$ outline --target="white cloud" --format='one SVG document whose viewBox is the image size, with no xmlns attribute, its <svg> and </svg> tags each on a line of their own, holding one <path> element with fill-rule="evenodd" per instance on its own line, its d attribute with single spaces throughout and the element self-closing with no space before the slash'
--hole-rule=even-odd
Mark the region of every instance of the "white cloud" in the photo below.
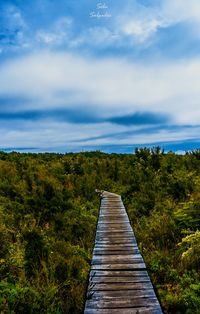
<svg viewBox="0 0 200 314">
<path fill-rule="evenodd" d="M 24 97 L 30 99 L 35 99 L 35 102 L 30 103 L 29 108 L 46 108 L 58 106 L 63 107 L 73 107 L 80 104 L 86 104 L 92 107 L 96 105 L 98 110 L 103 114 L 112 114 L 114 109 L 116 114 L 130 113 L 136 111 L 143 111 L 164 112 L 172 114 L 178 123 L 200 123 L 199 105 L 200 93 L 200 59 L 178 62 L 174 63 L 142 65 L 129 62 L 122 59 L 91 59 L 63 53 L 59 53 L 39 52 L 41 53 L 35 54 L 8 62 L 0 67 L 0 95 L 7 95 L 17 97 Z"/>
<path fill-rule="evenodd" d="M 61 122 L 60 123 L 45 120 L 44 121 L 24 122 L 15 123 L 10 129 L 0 125 L 1 140 L 0 141 L 0 148 L 13 147 L 32 147 L 41 148 L 44 150 L 51 148 L 55 151 L 59 151 L 62 147 L 65 151 L 71 148 L 80 148 L 88 146 L 115 145 L 135 145 L 165 142 L 172 142 L 199 139 L 199 134 L 200 128 L 196 127 L 189 129 L 184 127 L 179 130 L 160 130 L 152 132 L 148 131 L 139 135 L 137 131 L 134 135 L 134 128 L 132 128 L 132 135 L 123 134 L 125 127 L 111 125 L 107 123 L 91 125 L 82 125 L 78 127 L 76 124 L 72 124 Z M 116 132 L 118 134 L 122 131 L 122 136 L 115 137 Z M 89 139 L 94 136 L 96 137 L 100 136 L 101 138 Z M 101 136 L 109 134 L 111 136 Z"/>
<path fill-rule="evenodd" d="M 180 125 L 187 124 L 194 125 L 200 124 L 200 58 L 188 60 L 179 60 L 160 63 L 143 64 L 128 61 L 122 58 L 92 58 L 68 53 L 41 51 L 35 53 L 0 64 L 0 97 L 20 98 L 31 99 L 25 105 L 19 103 L 12 108 L 16 111 L 40 109 L 45 110 L 59 108 L 78 108 L 86 106 L 91 110 L 102 116 L 118 116 L 140 111 L 149 111 L 157 113 L 167 113 L 173 117 L 174 123 Z M 191 31 L 198 33 L 200 23 L 200 0 L 163 0 L 159 7 L 133 6 L 133 10 L 124 11 L 113 16 L 104 27 L 83 27 L 80 31 L 80 36 L 73 36 L 74 22 L 68 17 L 61 17 L 48 28 L 33 30 L 33 36 L 28 38 L 27 26 L 20 11 L 11 6 L 7 12 L 8 22 L 11 30 L 20 29 L 16 36 L 18 48 L 24 47 L 26 48 L 42 46 L 55 47 L 66 45 L 66 47 L 75 48 L 87 46 L 92 46 L 127 45 L 130 49 L 130 44 L 148 44 L 159 29 L 168 27 L 183 22 L 194 26 Z M 109 124 L 83 125 L 64 123 L 56 123 L 47 120 L 40 122 L 22 122 L 3 127 L 2 122 L 0 127 L 1 139 L 0 146 L 34 146 L 53 147 L 71 145 L 75 141 L 92 136 L 98 136 L 130 130 L 130 127 Z M 87 145 L 98 144 L 136 144 L 199 138 L 199 127 L 176 130 L 162 130 L 153 133 L 125 135 L 120 138 L 108 137 L 86 142 Z M 81 141 L 75 145 L 83 145 Z M 129 42 L 130 37 L 133 41 Z"/>
<path fill-rule="evenodd" d="M 70 47 L 77 47 L 85 45 L 90 46 L 102 46 L 102 44 L 104 48 L 111 45 L 115 43 L 119 40 L 119 35 L 115 33 L 109 29 L 105 27 L 95 26 L 97 27 L 92 27 L 85 30 L 77 37 L 71 40 L 70 45 Z"/>
<path fill-rule="evenodd" d="M 163 23 L 160 21 L 154 18 L 153 19 L 147 20 L 140 20 L 134 19 L 130 21 L 129 21 L 123 25 L 122 26 L 122 31 L 125 35 L 132 36 L 133 36 L 138 43 L 143 43 L 156 32 L 159 27 L 163 27 Z"/>
<path fill-rule="evenodd" d="M 82 124 L 80 128 L 75 124 L 66 123 L 62 122 L 56 122 L 45 120 L 41 121 L 34 121 L 36 122 L 24 121 L 16 122 L 11 129 L 0 124 L 1 141 L 0 139 L 0 148 L 11 147 L 41 147 L 45 148 L 52 147 L 62 147 L 75 146 L 79 147 L 84 143 L 80 140 L 95 134 L 96 136 L 104 134 L 113 132 L 114 130 L 119 131 L 124 131 L 124 127 L 114 127 L 106 123 L 93 125 L 92 124 L 86 125 Z M 95 144 L 92 141 L 91 144 Z"/>
<path fill-rule="evenodd" d="M 128 11 L 122 13 L 117 17 L 115 27 L 118 28 L 122 36 L 131 36 L 136 44 L 142 44 L 152 39 L 153 35 L 160 29 L 169 27 L 179 23 L 190 23 L 191 32 L 197 32 L 195 25 L 198 29 L 200 25 L 200 2 L 197 0 L 162 0 L 159 5 L 155 6 L 151 6 L 147 7 L 142 5 L 136 4 L 134 0 L 131 4 L 129 3 Z M 194 24 L 192 29 L 191 25 Z"/>
<path fill-rule="evenodd" d="M 200 2 L 197 0 L 189 0 L 191 1 L 185 0 L 166 0 L 168 1 L 163 0 L 162 2 L 161 9 L 161 13 L 166 20 L 171 21 L 171 23 L 184 21 L 191 20 L 195 21 L 199 23 L 200 21 Z"/>
<path fill-rule="evenodd" d="M 39 22 L 36 30 L 30 23 L 30 22 L 25 20 L 21 11 L 16 7 L 12 5 L 8 6 L 5 14 L 7 27 L 14 29 L 18 28 L 20 30 L 17 36 L 16 44 L 8 46 L 11 50 L 19 48 L 34 48 L 38 46 L 55 47 L 62 46 L 66 48 L 77 48 L 86 46 L 90 48 L 93 47 L 105 47 L 109 46 L 130 48 L 136 45 L 150 45 L 158 30 L 182 22 L 190 22 L 190 28 L 193 33 L 199 33 L 200 17 L 200 4 L 199 0 L 162 0 L 159 5 L 146 7 L 140 4 L 135 0 L 131 0 L 126 2 L 123 6 L 117 4 L 109 7 L 114 11 L 111 19 L 105 20 L 103 26 L 92 22 L 91 24 L 85 23 L 79 26 L 68 16 L 64 16 L 58 17 L 56 21 L 43 28 L 39 26 L 41 23 Z M 76 34 L 79 27 L 79 35 Z"/>
<path fill-rule="evenodd" d="M 36 32 L 36 41 L 45 45 L 54 45 L 52 46 L 62 45 L 68 41 L 69 39 L 71 31 L 71 28 L 73 23 L 71 18 L 69 17 L 61 17 L 47 30 L 41 29 Z"/>
</svg>

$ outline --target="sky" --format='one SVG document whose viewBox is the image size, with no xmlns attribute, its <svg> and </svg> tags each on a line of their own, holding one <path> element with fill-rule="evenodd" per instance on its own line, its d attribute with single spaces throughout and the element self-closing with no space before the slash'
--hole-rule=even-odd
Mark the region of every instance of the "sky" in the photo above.
<svg viewBox="0 0 200 314">
<path fill-rule="evenodd" d="M 0 150 L 9 151 L 13 150 L 31 152 L 60 152 L 98 150 L 107 152 L 132 153 L 135 147 L 148 147 L 157 146 L 180 153 L 190 150 L 200 148 L 200 0 L 194 0 L 111 0 L 104 1 L 84 0 L 0 0 Z"/>
</svg>

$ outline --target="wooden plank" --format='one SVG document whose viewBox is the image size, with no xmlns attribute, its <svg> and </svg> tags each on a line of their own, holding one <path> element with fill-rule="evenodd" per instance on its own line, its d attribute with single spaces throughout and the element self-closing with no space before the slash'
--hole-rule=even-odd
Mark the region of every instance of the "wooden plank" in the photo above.
<svg viewBox="0 0 200 314">
<path fill-rule="evenodd" d="M 134 283 L 139 282 L 143 283 L 146 282 L 150 282 L 149 276 L 134 276 L 126 277 L 128 276 L 123 277 L 117 276 L 116 277 L 110 276 L 112 277 L 106 276 L 95 276 L 90 278 L 90 282 L 95 283 L 125 283 L 123 284 L 130 283 Z"/>
<path fill-rule="evenodd" d="M 106 211 L 100 211 L 99 214 L 100 218 L 102 216 L 108 217 L 106 216 L 114 216 L 112 217 L 119 216 L 123 216 L 127 217 L 129 216 L 125 213 L 127 212 L 117 211 L 110 211 L 104 210 Z"/>
<path fill-rule="evenodd" d="M 102 236 L 98 236 L 97 238 L 96 236 L 96 241 L 107 241 L 111 243 L 113 242 L 114 243 L 124 243 L 121 241 L 128 242 L 128 241 L 131 242 L 135 241 L 135 238 L 132 236 L 122 236 L 124 237 L 120 236 L 122 237 L 108 236 L 110 237 Z"/>
<path fill-rule="evenodd" d="M 115 205 L 117 206 L 113 205 L 106 205 L 102 206 L 101 204 L 100 210 L 114 210 L 118 211 L 119 210 L 126 211 L 124 206 L 122 205 Z"/>
<path fill-rule="evenodd" d="M 162 312 L 151 282 L 146 270 L 146 266 L 139 251 L 134 233 L 130 224 L 128 216 L 120 196 L 101 191 L 102 196 L 96 235 L 95 244 L 93 252 L 87 297 L 84 314 L 112 314 L 116 313 L 125 314 L 144 313 L 161 314 Z"/>
<path fill-rule="evenodd" d="M 98 225 L 101 224 L 108 225 L 109 227 L 109 224 L 122 223 L 130 223 L 128 219 L 112 219 L 112 221 L 104 221 L 102 220 L 101 222 L 101 218 L 99 218 Z"/>
<path fill-rule="evenodd" d="M 114 236 L 108 237 L 99 236 L 97 237 L 95 242 L 99 244 L 102 240 L 104 244 L 108 244 L 112 245 L 116 244 L 116 245 L 121 243 L 122 246 L 125 243 L 129 244 L 129 246 L 132 245 L 137 244 L 135 238 L 130 236 L 126 237 L 116 237 L 118 238 L 112 237 Z"/>
<path fill-rule="evenodd" d="M 124 252 L 130 252 L 134 254 L 138 252 L 139 255 L 139 251 L 136 245 L 134 246 L 128 246 L 124 247 L 121 245 L 120 244 L 118 248 L 117 245 L 101 246 L 95 245 L 94 249 L 93 250 L 94 253 L 95 251 L 104 253 L 105 251 L 105 254 L 110 252 L 112 252 L 110 253 L 119 251 Z"/>
<path fill-rule="evenodd" d="M 110 213 L 110 212 L 112 213 L 117 212 L 127 214 L 125 208 L 123 207 L 115 207 L 111 206 L 113 207 L 101 207 L 99 213 L 103 213 L 102 212 L 106 213 Z"/>
<path fill-rule="evenodd" d="M 126 308 L 113 308 L 112 310 L 110 309 L 102 309 L 90 308 L 86 308 L 84 314 L 162 314 L 162 312 L 159 305 L 155 306 L 157 307 L 144 307 Z"/>
<path fill-rule="evenodd" d="M 122 233 L 127 232 L 131 232 L 132 235 L 133 233 L 133 232 L 131 228 L 127 227 L 115 227 L 107 228 L 103 227 L 102 229 L 102 227 L 98 227 L 97 230 L 97 232 L 112 233 L 118 233 L 116 232 Z"/>
<path fill-rule="evenodd" d="M 123 290 L 138 290 L 153 289 L 152 286 L 151 282 L 140 283 L 136 282 L 130 282 L 132 283 L 127 282 L 126 284 L 122 283 L 96 283 L 93 285 L 89 285 L 89 290 L 92 291 L 98 291 L 102 290 L 105 291 L 112 290 L 110 291 L 118 290 L 122 291 Z M 125 292 L 124 293 L 125 295 Z"/>
<path fill-rule="evenodd" d="M 102 229 L 102 226 L 100 226 L 98 227 L 96 232 L 99 233 L 109 233 L 107 234 L 114 232 L 124 233 L 133 234 L 133 232 L 131 228 L 127 226 L 124 226 L 120 228 L 121 227 L 112 227 L 106 226 L 105 228 L 105 225 Z"/>
<path fill-rule="evenodd" d="M 99 244 L 103 242 L 105 244 L 113 245 L 118 244 L 124 245 L 122 244 L 132 245 L 137 244 L 135 238 L 127 239 L 116 239 L 112 238 L 114 239 L 98 239 L 100 240 L 96 239 L 95 242 L 97 244 Z"/>
<path fill-rule="evenodd" d="M 139 263 L 123 264 L 92 264 L 91 267 L 92 270 L 127 270 L 142 269 L 146 269 L 146 267 L 145 263 L 141 263 L 141 262 Z"/>
<path fill-rule="evenodd" d="M 140 253 L 137 247 L 124 247 L 124 248 L 120 246 L 119 248 L 110 246 L 108 248 L 104 247 L 101 247 L 95 246 L 93 250 L 93 252 L 95 255 L 102 254 L 111 254 L 112 256 L 112 252 L 114 254 L 117 252 L 122 252 L 122 254 L 125 254 L 127 251 L 127 254 L 140 254 Z"/>
<path fill-rule="evenodd" d="M 95 253 L 95 251 L 103 252 L 107 253 L 112 252 L 124 251 L 122 252 L 128 251 L 126 252 L 130 251 L 132 255 L 133 254 L 137 252 L 139 253 L 137 254 L 140 254 L 139 250 L 136 245 L 136 243 L 134 247 L 133 245 L 124 247 L 121 245 L 120 244 L 117 248 L 117 245 L 101 246 L 95 245 L 94 250 L 93 248 L 93 253 Z"/>
<path fill-rule="evenodd" d="M 125 213 L 126 213 L 126 209 L 122 206 L 116 206 L 118 205 L 114 206 L 113 205 L 111 206 L 101 206 L 100 208 L 100 212 L 103 211 L 108 211 L 106 212 L 113 211 L 119 211 Z"/>
<path fill-rule="evenodd" d="M 155 297 L 156 296 L 154 290 L 152 289 L 145 289 L 139 290 L 126 290 L 124 293 L 124 290 L 107 291 L 101 290 L 103 291 L 92 291 L 92 292 L 88 294 L 87 298 L 90 299 L 101 299 L 105 300 L 114 299 L 124 299 L 124 297 L 128 297 L 130 299 L 149 298 Z"/>
<path fill-rule="evenodd" d="M 98 246 L 96 245 L 103 247 L 107 247 L 111 246 L 115 247 L 120 246 L 117 242 L 116 244 L 114 243 L 106 243 L 109 241 L 102 240 L 102 242 L 96 240 L 95 242 L 96 244 L 94 245 Z M 137 244 L 135 236 L 133 236 L 133 241 L 130 242 L 132 243 L 126 242 L 126 241 L 121 244 L 121 247 L 138 247 Z M 116 239 L 112 239 L 113 242 Z"/>
<path fill-rule="evenodd" d="M 137 270 L 130 271 L 124 270 L 117 271 L 107 270 L 109 271 L 101 270 L 92 270 L 90 273 L 90 277 L 95 276 L 107 276 L 112 277 L 110 276 L 122 277 L 120 276 L 126 277 L 133 277 L 144 276 L 148 276 L 148 274 L 146 270 L 141 270 L 137 271 Z"/>
<path fill-rule="evenodd" d="M 100 217 L 98 218 L 107 220 L 110 219 L 121 219 L 125 218 L 123 219 L 128 219 L 128 216 L 124 214 L 120 214 L 118 213 L 114 214 L 108 213 L 110 214 L 102 214 L 98 216 Z"/>
<path fill-rule="evenodd" d="M 99 308 L 104 309 L 104 308 L 108 309 L 117 308 L 125 308 L 144 307 L 157 307 L 159 304 L 156 297 L 148 298 L 130 299 L 126 297 L 123 298 L 125 299 L 118 299 L 104 300 L 100 299 L 96 300 L 88 300 L 87 303 L 87 307 L 90 308 Z"/>
<path fill-rule="evenodd" d="M 110 238 L 104 237 L 99 237 L 95 240 L 95 244 L 100 244 L 101 240 L 102 242 L 103 240 L 104 244 L 108 244 L 112 245 L 113 244 L 117 244 L 122 245 L 126 243 L 130 245 L 132 245 L 136 244 L 136 241 L 134 237 L 122 238 L 117 238 L 115 239 L 114 237 Z"/>
<path fill-rule="evenodd" d="M 119 250 L 124 251 L 129 250 L 133 250 L 134 253 L 134 250 L 138 250 L 137 244 L 136 243 L 132 244 L 128 243 L 127 245 L 123 247 L 123 243 L 118 245 L 120 246 L 118 248 L 117 245 L 119 244 L 108 244 L 104 243 L 104 245 L 101 245 L 99 241 L 99 244 L 98 241 L 95 245 L 94 249 L 92 250 L 101 250 L 110 251 L 108 250 L 115 251 Z"/>
<path fill-rule="evenodd" d="M 135 241 L 135 244 L 133 244 L 127 243 L 130 245 L 123 246 L 123 244 L 108 244 L 104 243 L 103 245 L 99 242 L 98 244 L 98 241 L 95 245 L 94 250 L 99 250 L 103 251 L 103 250 L 107 251 L 111 250 L 109 251 L 119 251 L 117 250 L 121 251 L 130 250 L 134 251 L 135 250 L 139 250 Z"/>
<path fill-rule="evenodd" d="M 110 202 L 108 203 L 101 204 L 101 209 L 120 209 L 125 210 L 125 208 L 122 203 L 112 202 L 112 203 Z"/>
<path fill-rule="evenodd" d="M 120 213 L 122 214 L 118 213 L 113 213 L 115 214 L 111 213 L 106 213 L 108 214 L 101 214 L 100 213 L 99 218 L 112 219 L 114 219 L 121 218 L 119 219 L 123 218 L 127 218 L 128 220 L 128 216 L 124 214 Z"/>
<path fill-rule="evenodd" d="M 101 230 L 103 229 L 98 229 L 96 233 L 99 234 L 107 234 L 107 235 L 111 234 L 116 235 L 120 235 L 121 233 L 121 235 L 129 233 L 128 234 L 134 235 L 133 231 L 132 230 L 127 228 L 126 229 L 122 229 L 118 228 L 120 229 L 107 229 Z"/>
<path fill-rule="evenodd" d="M 118 209 L 120 210 L 112 209 L 108 210 L 110 209 L 101 209 L 99 213 L 103 215 L 113 215 L 118 214 L 123 215 L 127 215 L 126 211 L 124 210 L 122 210 Z"/>
<path fill-rule="evenodd" d="M 108 230 L 106 231 L 97 231 L 96 233 L 96 237 L 98 236 L 102 237 L 100 236 L 104 237 L 102 236 L 111 237 L 127 237 L 132 236 L 130 237 L 134 236 L 132 231 L 124 230 L 126 231 L 121 231 L 115 230 L 117 231 L 111 230 L 110 231 Z"/>
<path fill-rule="evenodd" d="M 93 254 L 93 256 L 92 261 L 97 260 L 101 260 L 103 262 L 111 262 L 115 263 L 125 259 L 127 260 L 131 259 L 138 260 L 142 260 L 143 262 L 143 259 L 141 255 L 139 254 L 125 254 L 116 256 L 114 255 L 107 255 L 101 256 Z"/>
<path fill-rule="evenodd" d="M 128 217 L 126 217 L 122 219 L 120 218 L 116 219 L 116 217 L 113 217 L 111 221 L 107 220 L 109 219 L 106 220 L 104 219 L 105 222 L 101 222 L 101 220 L 100 222 L 101 216 L 99 216 L 98 225 L 101 224 L 105 224 L 105 227 L 108 227 L 108 223 L 112 225 L 113 224 L 126 224 L 130 225 L 130 222 Z"/>
<path fill-rule="evenodd" d="M 126 213 L 126 209 L 122 206 L 118 205 L 120 206 L 115 205 L 117 206 L 112 205 L 110 206 L 101 206 L 100 208 L 100 212 L 103 211 L 108 212 L 117 211 L 115 212 L 119 211 L 125 213 Z"/>
<path fill-rule="evenodd" d="M 131 249 L 127 250 L 93 250 L 93 254 L 96 256 L 101 255 L 122 255 L 133 254 L 137 254 L 135 253 L 139 254 L 139 250 L 135 251 L 132 250 L 134 249 Z"/>
<path fill-rule="evenodd" d="M 135 238 L 134 234 L 133 233 L 128 231 L 126 232 L 115 232 L 109 231 L 111 232 L 107 231 L 105 232 L 103 231 L 98 231 L 96 235 L 96 239 L 101 238 L 117 239 L 124 238 Z"/>
<path fill-rule="evenodd" d="M 103 231 L 108 232 L 113 230 L 125 231 L 134 233 L 133 232 L 133 231 L 131 227 L 126 224 L 128 224 L 127 221 L 124 221 L 124 225 L 118 226 L 113 226 L 111 220 L 106 221 L 105 224 L 101 219 L 100 223 L 97 228 L 97 232 L 99 231 Z M 119 221 L 121 221 L 120 218 Z M 122 229 L 123 227 L 123 230 Z"/>
<path fill-rule="evenodd" d="M 136 247 L 130 246 L 122 247 L 120 244 L 118 248 L 116 245 L 114 246 L 109 245 L 108 247 L 104 246 L 95 246 L 93 250 L 93 253 L 97 253 L 101 254 L 101 252 L 106 254 L 118 252 L 123 252 L 123 253 L 127 252 L 127 254 L 133 254 L 138 253 L 138 254 L 140 253 L 138 248 L 135 246 Z"/>
<path fill-rule="evenodd" d="M 105 200 L 101 202 L 102 206 L 107 206 L 105 205 L 110 206 L 115 206 L 113 205 L 119 206 L 123 206 L 123 204 L 121 200 L 114 200 L 108 199 L 110 200 L 106 201 Z"/>
<path fill-rule="evenodd" d="M 100 215 L 99 217 L 99 221 L 110 221 L 108 222 L 116 221 L 129 222 L 128 217 L 125 215 Z"/>
<path fill-rule="evenodd" d="M 109 237 L 105 236 L 99 236 L 97 237 L 96 238 L 96 242 L 101 241 L 113 243 L 121 243 L 119 242 L 123 243 L 123 241 L 127 243 L 136 243 L 136 241 L 134 237 L 135 236 L 123 236 L 119 237 L 118 235 L 118 237 L 110 236 Z"/>
<path fill-rule="evenodd" d="M 103 227 L 105 230 L 109 230 L 111 228 L 116 229 L 123 228 L 127 228 L 133 231 L 128 220 L 123 218 L 124 219 L 114 217 L 113 219 L 109 218 L 110 219 L 105 219 L 100 217 L 99 219 L 99 223 L 98 224 L 97 229 L 100 228 L 102 229 Z"/>
<path fill-rule="evenodd" d="M 120 234 L 105 232 L 98 232 L 96 236 L 96 239 L 101 237 L 105 238 L 106 237 L 111 239 L 114 238 L 112 239 L 128 238 L 135 238 L 134 234 L 132 232 L 118 233 Z"/>
<path fill-rule="evenodd" d="M 101 250 L 109 248 L 112 250 L 112 248 L 115 249 L 119 244 L 119 251 L 120 249 L 121 248 L 123 249 L 121 250 L 125 250 L 125 248 L 132 248 L 130 247 L 134 248 L 132 249 L 137 248 L 137 244 L 135 240 L 128 241 L 126 244 L 123 239 L 123 241 L 107 241 L 106 239 L 102 245 L 101 241 L 97 241 L 96 240 L 94 249 L 103 249 Z M 124 248 L 122 248 L 123 244 L 124 246 Z"/>
<path fill-rule="evenodd" d="M 107 219 L 107 220 L 99 218 L 99 222 L 97 228 L 97 230 L 100 229 L 108 230 L 124 228 L 125 229 L 127 228 L 133 232 L 133 230 L 130 225 L 129 221 L 126 219 L 120 219 L 116 218 L 112 219 Z"/>
<path fill-rule="evenodd" d="M 106 259 L 103 257 L 111 257 L 108 255 L 101 256 L 97 255 L 99 256 L 94 256 L 91 263 L 93 265 L 97 265 L 101 264 L 102 266 L 108 264 L 112 264 L 114 266 L 115 264 L 119 264 L 119 263 L 124 265 L 124 268 L 126 264 L 138 264 L 143 263 L 143 259 L 141 258 L 135 259 L 137 258 L 126 258 L 124 255 L 124 258 L 118 258 L 117 260 L 113 259 L 117 256 L 111 256 L 114 258 L 110 259 Z"/>
<path fill-rule="evenodd" d="M 129 234 L 133 235 L 133 232 L 131 228 L 127 227 L 123 228 L 124 229 L 114 227 L 114 229 L 112 226 L 112 229 L 108 227 L 106 229 L 104 226 L 104 230 L 100 229 L 97 229 L 96 233 L 99 234 L 110 234 L 114 233 L 114 234 L 118 233 L 119 234 L 126 234 L 130 235 Z"/>
<path fill-rule="evenodd" d="M 113 205 L 106 203 L 108 204 L 101 204 L 100 210 L 101 209 L 118 209 L 116 210 L 120 209 L 125 210 L 125 207 L 121 204 L 117 205 L 115 204 L 111 204 Z"/>
<path fill-rule="evenodd" d="M 109 228 L 125 228 L 127 227 L 131 229 L 132 231 L 132 228 L 129 223 L 130 222 L 121 223 L 123 222 L 119 222 L 117 223 L 110 223 L 109 225 L 101 224 L 103 223 L 98 224 L 97 228 L 102 228 L 106 229 Z"/>
</svg>

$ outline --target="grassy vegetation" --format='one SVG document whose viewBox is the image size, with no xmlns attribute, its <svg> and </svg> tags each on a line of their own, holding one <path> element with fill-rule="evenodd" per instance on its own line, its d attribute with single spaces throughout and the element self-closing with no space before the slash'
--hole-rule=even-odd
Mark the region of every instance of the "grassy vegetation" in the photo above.
<svg viewBox="0 0 200 314">
<path fill-rule="evenodd" d="M 98 214 L 99 200 L 94 190 L 98 188 L 121 194 L 137 237 L 138 242 L 165 313 L 200 313 L 200 214 L 200 150 L 181 156 L 170 153 L 165 154 L 158 148 L 150 150 L 145 148 L 136 150 L 134 155 L 105 154 L 100 152 L 72 154 L 25 154 L 0 152 L 0 313 L 77 313 L 81 313 L 83 309 Z"/>
</svg>

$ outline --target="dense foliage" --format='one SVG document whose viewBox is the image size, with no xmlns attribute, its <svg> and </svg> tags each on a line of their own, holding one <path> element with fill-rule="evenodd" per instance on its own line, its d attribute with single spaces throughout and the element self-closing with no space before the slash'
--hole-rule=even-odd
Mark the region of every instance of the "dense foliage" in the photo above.
<svg viewBox="0 0 200 314">
<path fill-rule="evenodd" d="M 200 313 L 200 233 L 198 229 L 200 225 L 200 150 L 182 156 L 171 153 L 164 154 L 159 148 L 151 149 L 136 149 L 133 155 L 104 154 L 99 152 L 72 154 L 25 154 L 0 152 L 0 313 L 81 313 L 83 309 L 98 214 L 99 200 L 94 190 L 96 188 L 112 191 L 122 195 L 142 253 L 165 313 Z"/>
</svg>

